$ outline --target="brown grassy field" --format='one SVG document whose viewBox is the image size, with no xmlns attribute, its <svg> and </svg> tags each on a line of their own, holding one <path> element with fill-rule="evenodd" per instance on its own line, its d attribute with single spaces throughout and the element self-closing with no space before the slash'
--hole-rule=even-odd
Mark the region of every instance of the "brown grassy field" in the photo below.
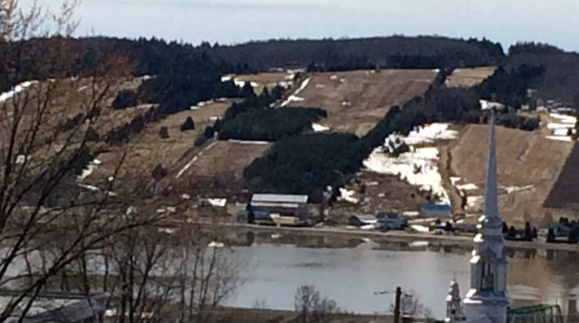
<svg viewBox="0 0 579 323">
<path fill-rule="evenodd" d="M 573 143 L 549 140 L 544 137 L 549 132 L 546 128 L 535 132 L 528 132 L 501 127 L 497 127 L 496 132 L 499 190 L 499 205 L 501 217 L 507 222 L 520 227 L 526 221 L 530 221 L 536 226 L 546 221 L 546 215 L 553 211 L 542 207 L 560 174 L 573 147 Z M 476 184 L 479 189 L 466 192 L 471 196 L 482 196 L 482 191 L 484 187 L 485 163 L 487 154 L 488 134 L 488 125 L 468 125 L 462 132 L 461 138 L 451 143 L 450 152 L 450 172 L 452 176 L 457 176 L 463 178 L 461 184 L 471 183 Z M 507 187 L 521 187 L 530 186 L 526 189 L 509 193 Z"/>
<path fill-rule="evenodd" d="M 455 70 L 451 75 L 447 77 L 445 84 L 448 87 L 470 87 L 479 84 L 493 73 L 496 68 L 495 66 L 485 66 L 483 67 L 467 68 L 463 68 Z"/>
<path fill-rule="evenodd" d="M 197 135 L 203 132 L 206 126 L 214 124 L 212 118 L 222 116 L 228 106 L 228 102 L 214 102 L 196 110 L 187 110 L 169 116 L 155 123 L 147 125 L 134 144 L 121 147 L 112 147 L 111 150 L 98 156 L 103 163 L 91 178 L 97 178 L 102 179 L 112 175 L 123 157 L 125 158 L 119 171 L 118 177 L 136 177 L 143 176 L 150 178 L 152 169 L 158 165 L 171 169 L 178 167 L 180 158 L 189 150 L 194 148 L 194 141 Z M 188 116 L 193 118 L 196 129 L 183 132 L 179 128 Z M 159 136 L 159 132 L 162 127 L 168 127 L 169 138 L 164 139 Z"/>
<path fill-rule="evenodd" d="M 270 147 L 270 144 L 251 144 L 223 141 L 212 141 L 200 148 L 188 151 L 180 161 L 171 168 L 168 180 L 177 183 L 185 183 L 189 193 L 202 198 L 227 198 L 229 201 L 241 199 L 246 186 L 243 177 L 243 171 L 254 159 L 263 156 Z"/>
<path fill-rule="evenodd" d="M 305 99 L 304 101 L 295 101 L 289 104 L 290 107 L 319 107 L 328 111 L 328 118 L 319 122 L 324 125 L 330 127 L 331 131 L 342 132 L 350 132 L 363 135 L 373 128 L 385 115 L 391 106 L 403 104 L 413 97 L 425 91 L 436 76 L 436 72 L 429 70 L 397 70 L 382 70 L 374 72 L 366 70 L 352 71 L 333 73 L 316 73 L 312 75 L 308 85 L 298 96 Z"/>
<path fill-rule="evenodd" d="M 289 73 L 285 72 L 265 72 L 267 73 L 244 74 L 238 74 L 233 77 L 238 81 L 253 82 L 257 83 L 261 86 L 275 84 L 279 82 L 288 81 Z"/>
<path fill-rule="evenodd" d="M 270 148 L 271 144 L 248 144 L 225 141 L 216 141 L 205 150 L 192 165 L 186 175 L 196 177 L 204 177 L 233 176 L 237 178 L 241 178 L 243 171 L 255 158 L 260 157 Z"/>
<path fill-rule="evenodd" d="M 564 167 L 557 180 L 553 189 L 545 202 L 545 206 L 558 209 L 579 210 L 579 145 L 575 144 L 572 151 L 567 160 Z"/>
</svg>

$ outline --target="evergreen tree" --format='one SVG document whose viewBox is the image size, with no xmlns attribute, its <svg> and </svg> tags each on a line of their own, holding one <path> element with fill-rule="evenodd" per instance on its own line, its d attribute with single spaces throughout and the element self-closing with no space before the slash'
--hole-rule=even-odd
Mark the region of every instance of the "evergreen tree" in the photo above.
<svg viewBox="0 0 579 323">
<path fill-rule="evenodd" d="M 553 229 L 551 228 L 549 228 L 547 237 L 546 241 L 549 243 L 555 242 L 556 237 Z"/>
<path fill-rule="evenodd" d="M 524 240 L 527 241 L 532 241 L 533 239 L 533 235 L 531 226 L 529 222 L 527 222 L 525 223 Z"/>
<path fill-rule="evenodd" d="M 164 126 L 160 128 L 159 135 L 162 139 L 168 139 L 169 137 L 168 128 L 165 126 Z"/>
<path fill-rule="evenodd" d="M 181 131 L 194 130 L 195 128 L 193 119 L 189 116 L 185 121 L 180 127 L 180 129 Z"/>
<path fill-rule="evenodd" d="M 506 222 L 503 222 L 502 229 L 502 231 L 503 235 L 507 234 L 509 232 L 509 228 Z"/>
</svg>

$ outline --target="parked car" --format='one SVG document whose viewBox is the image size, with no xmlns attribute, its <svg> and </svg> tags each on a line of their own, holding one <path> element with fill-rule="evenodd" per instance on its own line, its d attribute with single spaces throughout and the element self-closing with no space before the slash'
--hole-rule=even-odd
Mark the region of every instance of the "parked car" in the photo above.
<svg viewBox="0 0 579 323">
<path fill-rule="evenodd" d="M 366 229 L 373 228 L 371 227 L 375 228 L 378 223 L 376 216 L 375 216 L 371 214 L 354 214 L 349 218 L 349 223 L 350 225 Z"/>
<path fill-rule="evenodd" d="M 381 230 L 385 231 L 388 230 L 398 230 L 403 229 L 407 226 L 407 222 L 399 217 L 397 213 L 393 213 L 382 212 L 377 214 L 378 223 Z"/>
</svg>

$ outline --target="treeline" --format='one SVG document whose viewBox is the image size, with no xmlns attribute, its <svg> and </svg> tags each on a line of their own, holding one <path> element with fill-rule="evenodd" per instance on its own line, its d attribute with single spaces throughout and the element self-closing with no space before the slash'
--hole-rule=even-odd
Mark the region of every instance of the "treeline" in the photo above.
<svg viewBox="0 0 579 323">
<path fill-rule="evenodd" d="M 218 136 L 220 140 L 236 139 L 241 140 L 270 141 L 276 141 L 312 130 L 312 122 L 327 116 L 327 111 L 317 108 L 268 108 L 261 110 L 257 110 L 241 113 L 223 123 Z"/>
<path fill-rule="evenodd" d="M 546 70 L 543 65 L 534 65 L 523 64 L 510 67 L 499 66 L 491 76 L 486 79 L 479 85 L 474 88 L 478 96 L 482 99 L 500 102 L 516 109 L 520 109 L 523 104 L 527 104 L 531 99 L 527 92 L 528 89 L 532 88 L 536 80 L 542 76 Z"/>
<path fill-rule="evenodd" d="M 530 43 L 519 43 L 508 48 L 508 56 L 504 61 L 501 68 L 496 71 L 496 75 L 484 82 L 491 86 L 486 87 L 483 82 L 482 93 L 485 97 L 490 98 L 490 93 L 494 92 L 498 101 L 515 107 L 528 103 L 531 99 L 554 100 L 575 108 L 579 108 L 579 73 L 575 72 L 579 69 L 579 54 L 566 52 L 556 47 L 545 44 L 529 42 Z M 527 88 L 538 90 L 533 98 L 529 97 L 526 92 Z"/>
<path fill-rule="evenodd" d="M 38 38 L 3 45 L 0 54 L 0 58 L 7 63 L 0 66 L 0 90 L 4 91 L 19 82 L 26 80 L 43 80 L 49 78 L 87 75 L 103 57 L 124 56 L 134 65 L 134 76 L 158 75 L 164 72 L 191 73 L 190 68 L 204 72 L 210 80 L 212 75 L 226 73 L 244 73 L 265 71 L 276 68 L 304 67 L 309 65 L 320 70 L 339 70 L 365 68 L 427 68 L 475 66 L 497 64 L 505 57 L 501 45 L 490 41 L 473 39 L 465 40 L 440 37 L 410 37 L 394 36 L 381 38 L 304 40 L 276 40 L 228 46 L 212 45 L 204 43 L 199 46 L 175 42 L 168 42 L 154 38 L 149 39 L 141 38 L 135 40 L 105 37 L 79 38 Z M 50 58 L 47 54 L 56 50 L 64 52 L 70 59 L 66 67 L 48 64 Z M 21 68 L 16 71 L 10 69 L 10 62 L 21 60 Z M 175 69 L 180 66 L 181 70 Z"/>
<path fill-rule="evenodd" d="M 322 193 L 329 184 L 335 187 L 343 185 L 347 177 L 359 170 L 366 155 L 366 150 L 363 146 L 363 142 L 356 135 L 345 133 L 322 134 L 318 133 L 292 137 L 276 142 L 270 150 L 263 157 L 255 159 L 244 171 L 244 178 L 250 187 L 257 192 L 264 192 L 296 194 L 309 194 L 313 202 L 322 200 Z"/>
<path fill-rule="evenodd" d="M 229 108 L 225 111 L 224 116 L 220 121 L 224 123 L 235 118 L 239 114 L 253 111 L 266 109 L 272 107 L 276 101 L 281 99 L 285 91 L 284 87 L 277 85 L 270 91 L 266 86 L 258 96 L 249 82 L 246 82 L 241 90 L 240 96 L 244 99 L 238 102 L 233 102 Z M 220 129 L 220 124 L 215 127 Z"/>
<path fill-rule="evenodd" d="M 316 108 L 275 108 L 276 101 L 280 100 L 283 96 L 285 89 L 277 84 L 270 92 L 266 86 L 258 96 L 249 82 L 246 82 L 244 86 L 241 90 L 242 101 L 234 102 L 231 105 L 225 112 L 223 118 L 219 119 L 215 122 L 214 128 L 218 133 L 218 139 L 223 140 L 235 139 L 240 140 L 271 141 L 276 141 L 286 137 L 297 135 L 311 129 L 312 122 L 327 116 L 327 111 Z"/>
<path fill-rule="evenodd" d="M 368 68 L 425 68 L 458 67 L 490 65 L 498 64 L 504 57 L 503 49 L 499 43 L 494 43 L 485 39 L 480 40 L 474 39 L 467 40 L 425 36 L 413 37 L 393 36 L 385 37 L 350 39 L 296 40 L 273 40 L 262 42 L 253 42 L 232 46 L 211 46 L 207 44 L 201 50 L 216 56 L 236 66 L 244 66 L 251 70 L 267 70 L 273 68 L 309 66 L 310 70 L 321 71 L 335 71 Z"/>
</svg>

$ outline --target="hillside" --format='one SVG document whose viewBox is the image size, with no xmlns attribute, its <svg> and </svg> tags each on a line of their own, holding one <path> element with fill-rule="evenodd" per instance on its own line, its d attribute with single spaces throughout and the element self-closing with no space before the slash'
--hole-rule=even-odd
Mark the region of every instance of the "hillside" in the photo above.
<svg viewBox="0 0 579 323">
<path fill-rule="evenodd" d="M 571 153 L 568 157 L 563 168 L 556 181 L 553 189 L 550 193 L 544 204 L 545 207 L 552 208 L 559 210 L 571 210 L 575 211 L 579 210 L 579 145 L 575 144 Z"/>
<path fill-rule="evenodd" d="M 486 67 L 481 67 L 465 68 L 455 69 L 447 78 L 445 82 L 445 86 L 450 87 L 470 87 L 481 83 L 488 77 L 493 74 L 496 68 L 495 66 L 484 66 Z"/>
<path fill-rule="evenodd" d="M 557 211 L 546 209 L 543 204 L 554 188 L 557 179 L 565 167 L 568 158 L 573 148 L 574 144 L 570 142 L 557 141 L 546 139 L 548 132 L 546 128 L 535 132 L 529 132 L 501 127 L 496 127 L 496 134 L 499 190 L 499 206 L 501 217 L 510 224 L 522 226 L 526 220 L 536 223 L 544 223 L 546 215 L 550 212 L 557 216 Z M 485 163 L 487 151 L 488 125 L 468 125 L 462 131 L 459 139 L 451 143 L 449 159 L 450 163 L 449 167 L 451 176 L 461 178 L 454 183 L 466 196 L 466 213 L 480 213 L 484 186 Z"/>
<path fill-rule="evenodd" d="M 330 128 L 334 132 L 348 132 L 363 136 L 375 126 L 383 118 L 391 106 L 403 104 L 411 98 L 424 92 L 436 77 L 437 71 L 429 70 L 390 70 L 364 70 L 330 73 L 314 73 L 304 81 L 305 87 L 289 102 L 288 107 L 323 107 L 328 113 L 328 118 L 320 120 L 320 124 Z"/>
</svg>

